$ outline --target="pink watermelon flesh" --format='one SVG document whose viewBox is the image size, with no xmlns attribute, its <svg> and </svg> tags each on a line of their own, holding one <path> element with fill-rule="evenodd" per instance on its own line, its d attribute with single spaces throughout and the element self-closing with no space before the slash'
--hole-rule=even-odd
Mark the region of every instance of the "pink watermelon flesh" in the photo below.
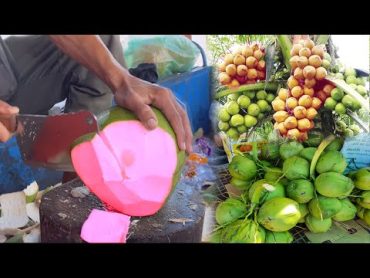
<svg viewBox="0 0 370 278">
<path fill-rule="evenodd" d="M 125 243 L 127 234 L 129 229 L 130 221 L 130 216 L 125 215 L 118 213 L 111 212 L 93 209 L 88 218 L 84 223 L 82 227 L 80 235 L 83 240 L 89 243 Z"/>
<path fill-rule="evenodd" d="M 71 157 L 75 170 L 86 185 L 93 192 L 103 201 L 118 211 L 131 216 L 145 216 L 154 214 L 162 207 L 171 190 L 173 177 L 177 163 L 177 156 L 176 143 L 167 132 L 160 128 L 150 131 L 137 121 L 123 121 L 112 123 L 106 127 L 90 141 L 83 142 L 72 149 Z"/>
</svg>

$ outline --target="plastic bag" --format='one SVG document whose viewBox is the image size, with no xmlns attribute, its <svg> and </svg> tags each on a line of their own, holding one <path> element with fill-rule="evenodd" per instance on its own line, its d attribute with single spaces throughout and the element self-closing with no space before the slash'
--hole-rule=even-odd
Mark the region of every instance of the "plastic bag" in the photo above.
<svg viewBox="0 0 370 278">
<path fill-rule="evenodd" d="M 182 35 L 155 35 L 153 36 L 128 36 L 127 40 L 123 43 L 124 53 L 126 63 L 129 68 L 133 68 L 142 63 L 152 63 L 156 64 L 158 73 L 160 79 L 178 73 L 186 72 L 191 70 L 195 64 L 200 54 L 200 51 L 194 43 Z"/>
<path fill-rule="evenodd" d="M 209 113 L 209 119 L 211 122 L 211 126 L 213 133 L 218 133 L 218 124 L 219 120 L 218 118 L 218 114 L 221 108 L 223 107 L 221 103 L 215 100 L 212 102 L 210 106 Z"/>
</svg>

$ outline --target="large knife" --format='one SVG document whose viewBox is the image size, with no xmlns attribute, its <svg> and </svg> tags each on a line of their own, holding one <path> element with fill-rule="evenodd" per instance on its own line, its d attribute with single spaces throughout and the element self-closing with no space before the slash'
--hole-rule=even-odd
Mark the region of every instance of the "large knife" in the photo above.
<svg viewBox="0 0 370 278">
<path fill-rule="evenodd" d="M 37 167 L 42 167 L 69 172 L 74 172 L 70 154 L 72 143 L 81 136 L 93 132 L 98 132 L 98 126 L 96 117 L 90 111 L 80 111 L 82 112 L 69 113 L 49 116 L 37 115 L 16 115 L 16 129 L 15 133 L 20 150 L 22 158 L 26 164 Z"/>
</svg>

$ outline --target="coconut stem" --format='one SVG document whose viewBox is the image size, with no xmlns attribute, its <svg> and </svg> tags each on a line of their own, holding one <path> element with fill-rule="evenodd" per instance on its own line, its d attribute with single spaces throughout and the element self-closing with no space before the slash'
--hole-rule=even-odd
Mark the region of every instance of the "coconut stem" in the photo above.
<svg viewBox="0 0 370 278">
<path fill-rule="evenodd" d="M 322 153 L 325 149 L 335 138 L 335 136 L 334 135 L 330 135 L 324 139 L 320 144 L 317 149 L 312 159 L 310 167 L 310 176 L 312 180 L 315 180 L 315 170 L 317 162 Z"/>
<path fill-rule="evenodd" d="M 253 84 L 242 85 L 240 86 L 236 89 L 227 89 L 217 93 L 215 96 L 215 99 L 219 99 L 220 98 L 234 93 L 239 94 L 246 91 L 250 91 L 261 90 L 266 89 L 264 90 L 269 90 L 273 91 L 277 89 L 278 85 L 278 83 L 276 82 L 266 82 L 263 81 Z"/>
<path fill-rule="evenodd" d="M 249 216 L 253 213 L 256 206 L 257 205 L 252 203 L 251 206 L 251 207 L 245 218 L 245 220 L 248 219 Z"/>
<path fill-rule="evenodd" d="M 275 182 L 277 183 L 282 179 L 285 177 L 285 173 L 283 173 Z"/>
<path fill-rule="evenodd" d="M 349 195 L 346 197 L 360 198 L 365 198 L 360 195 Z"/>
</svg>

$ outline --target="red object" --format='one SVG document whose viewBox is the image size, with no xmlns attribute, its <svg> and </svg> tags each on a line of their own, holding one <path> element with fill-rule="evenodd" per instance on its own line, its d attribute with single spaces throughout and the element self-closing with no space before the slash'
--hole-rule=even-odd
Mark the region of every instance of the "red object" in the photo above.
<svg viewBox="0 0 370 278">
<path fill-rule="evenodd" d="M 325 79 L 321 80 L 316 80 L 316 85 L 315 83 L 314 90 L 317 91 L 322 90 L 326 84 L 331 84 L 330 82 Z"/>
<path fill-rule="evenodd" d="M 265 80 L 265 72 L 263 71 L 258 70 L 257 73 L 257 78 L 260 80 Z"/>
<path fill-rule="evenodd" d="M 324 103 L 327 97 L 324 91 L 317 91 L 316 93 L 316 97 L 317 97 Z"/>
<path fill-rule="evenodd" d="M 133 120 L 131 121 L 118 121 L 110 124 L 91 140 L 81 143 L 73 148 L 71 154 L 73 165 L 81 179 L 92 192 L 116 211 L 132 216 L 146 216 L 155 214 L 163 205 L 171 191 L 173 177 L 175 173 L 177 162 L 177 156 L 176 143 L 170 134 L 159 128 L 149 131 L 139 121 Z"/>
<path fill-rule="evenodd" d="M 236 75 L 235 78 L 240 84 L 245 84 L 247 80 L 246 76 L 242 76 Z"/>
<path fill-rule="evenodd" d="M 252 150 L 252 145 L 248 144 L 247 145 L 243 145 L 240 147 L 240 151 L 243 152 L 248 152 Z"/>
<path fill-rule="evenodd" d="M 81 233 L 80 235 L 83 240 L 89 243 L 126 243 L 126 240 L 130 224 L 130 217 L 126 215 L 118 213 L 93 209 L 90 214 L 88 218 L 84 223 L 81 229 Z"/>
<path fill-rule="evenodd" d="M 200 156 L 200 155 L 195 153 L 191 153 L 188 158 L 189 161 L 198 162 L 196 163 L 203 164 L 207 164 L 208 162 L 208 158 L 206 157 Z"/>
</svg>

